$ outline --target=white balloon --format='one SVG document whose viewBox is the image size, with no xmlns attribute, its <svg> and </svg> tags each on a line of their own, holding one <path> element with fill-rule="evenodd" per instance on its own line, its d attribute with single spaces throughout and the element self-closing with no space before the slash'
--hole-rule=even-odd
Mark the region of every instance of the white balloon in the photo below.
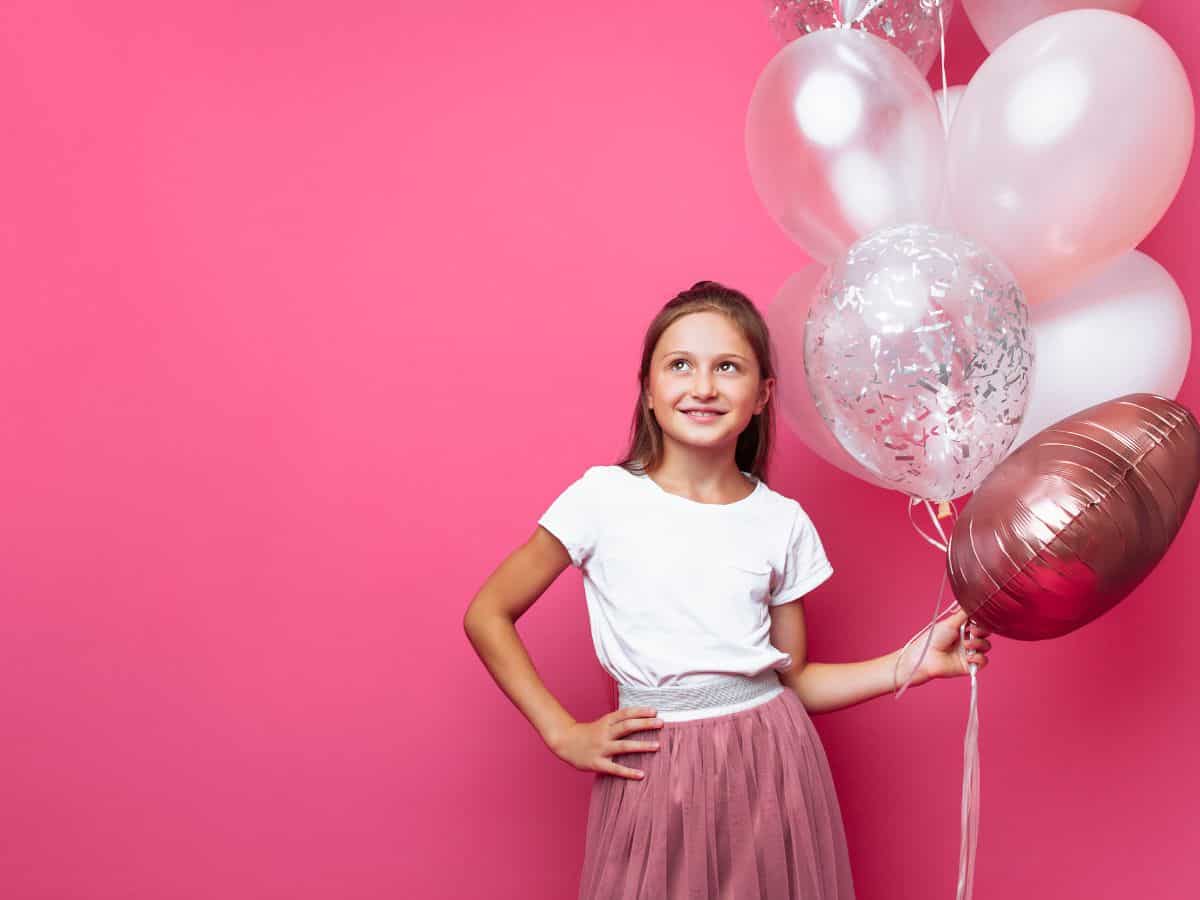
<svg viewBox="0 0 1200 900">
<path fill-rule="evenodd" d="M 1005 40 L 975 71 L 958 106 L 948 140 L 945 184 L 954 230 L 988 249 L 1008 266 L 1032 306 L 1060 296 L 1138 244 L 1154 228 L 1179 191 L 1192 153 L 1196 114 L 1186 68 L 1168 41 L 1147 25 L 1129 16 L 1101 9 L 1076 9 L 1039 19 Z"/>
<path fill-rule="evenodd" d="M 755 84 L 746 113 L 745 146 L 752 185 L 772 219 L 814 259 L 828 265 L 841 258 L 856 240 L 880 228 L 901 223 L 930 221 L 942 197 L 947 144 L 928 82 L 901 50 L 864 31 L 834 28 L 814 32 L 785 45 L 766 65 Z"/>
<path fill-rule="evenodd" d="M 990 52 L 1019 30 L 1040 19 L 1060 12 L 1084 8 L 1096 8 L 1114 11 L 1132 16 L 1136 13 L 1144 0 L 964 0 L 964 9 L 982 43 Z"/>
<path fill-rule="evenodd" d="M 1191 326 L 1187 305 L 1177 283 L 1162 265 L 1140 251 L 1131 250 L 1063 295 L 1031 308 L 1036 363 L 1033 370 L 1032 390 L 1022 425 L 1009 453 L 1043 429 L 1065 417 L 1096 404 L 1130 393 L 1148 392 L 1174 399 L 1181 387 L 1190 358 Z"/>
</svg>

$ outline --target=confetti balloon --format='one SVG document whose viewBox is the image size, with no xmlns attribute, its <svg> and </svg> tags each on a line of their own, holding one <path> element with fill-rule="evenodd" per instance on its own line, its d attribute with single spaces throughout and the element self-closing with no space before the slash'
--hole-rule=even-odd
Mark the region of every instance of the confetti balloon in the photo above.
<svg viewBox="0 0 1200 900">
<path fill-rule="evenodd" d="M 805 327 L 804 360 L 806 377 L 816 408 L 842 447 L 875 477 L 912 496 L 930 500 L 948 500 L 973 491 L 1005 455 L 1019 429 L 1030 392 L 1033 345 L 1028 309 L 1017 284 L 1002 263 L 986 250 L 955 233 L 919 223 L 885 228 L 858 241 L 821 279 Z"/>
<path fill-rule="evenodd" d="M 868 32 L 889 42 L 907 55 L 922 74 L 927 73 L 940 50 L 943 29 L 948 27 L 954 4 L 952 0 L 767 0 L 768 19 L 774 32 L 781 41 L 787 42 L 806 34 L 829 28 L 851 28 Z"/>
<path fill-rule="evenodd" d="M 966 504 L 954 527 L 948 550 L 948 575 L 960 607 L 988 631 L 1019 640 L 1040 640 L 1062 636 L 1097 618 L 1132 592 L 1159 562 L 1177 534 L 1193 500 L 1200 474 L 1200 426 L 1189 409 L 1168 398 L 1141 392 L 1092 406 L 1045 428 L 1001 463 Z"/>
<path fill-rule="evenodd" d="M 816 408 L 806 379 L 803 348 L 806 323 L 817 286 L 825 273 L 825 267 L 811 262 L 806 268 L 789 276 L 767 307 L 765 314 L 774 348 L 772 352 L 776 370 L 775 402 L 782 419 L 811 450 L 826 461 L 844 471 L 873 485 L 887 489 L 889 485 L 880 481 L 850 456 L 834 437 Z"/>
</svg>

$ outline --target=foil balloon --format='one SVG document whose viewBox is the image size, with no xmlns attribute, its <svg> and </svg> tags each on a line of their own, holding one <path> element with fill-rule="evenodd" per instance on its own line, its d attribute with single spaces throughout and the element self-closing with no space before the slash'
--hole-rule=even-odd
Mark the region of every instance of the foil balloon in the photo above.
<svg viewBox="0 0 1200 900">
<path fill-rule="evenodd" d="M 816 31 L 833 28 L 854 28 L 870 33 L 889 42 L 907 55 L 922 74 L 927 73 L 940 50 L 944 29 L 948 27 L 954 4 L 952 0 L 766 0 L 769 23 L 777 37 L 785 42 Z"/>
<path fill-rule="evenodd" d="M 1034 351 L 1028 312 L 1020 289 L 1004 265 L 987 251 L 955 233 L 916 223 L 884 229 L 859 241 L 822 277 L 805 327 L 804 358 L 806 378 L 818 412 L 847 453 L 880 480 L 912 496 L 930 500 L 949 500 L 974 490 L 1004 456 L 1017 434 L 1029 396 Z"/>
<path fill-rule="evenodd" d="M 1142 5 L 1142 0 L 963 0 L 964 11 L 981 41 L 990 52 L 1010 36 L 1035 21 L 1060 12 L 1084 8 L 1104 9 L 1133 16 Z"/>
<path fill-rule="evenodd" d="M 1182 525 L 1200 480 L 1200 427 L 1191 411 L 1175 401 L 1153 394 L 1132 394 L 1085 409 L 1045 429 L 1002 462 L 967 503 L 953 529 L 948 551 L 948 574 L 960 607 L 977 623 L 994 633 L 1020 640 L 1041 640 L 1065 635 L 1105 613 L 1137 587 L 1161 559 Z"/>
<path fill-rule="evenodd" d="M 935 218 L 942 198 L 946 141 L 930 85 L 899 50 L 868 33 L 843 29 L 817 32 L 781 48 L 760 73 L 748 104 L 745 127 L 745 146 L 751 183 L 771 218 L 813 259 L 828 265 L 841 256 L 857 239 L 886 226 Z"/>
</svg>

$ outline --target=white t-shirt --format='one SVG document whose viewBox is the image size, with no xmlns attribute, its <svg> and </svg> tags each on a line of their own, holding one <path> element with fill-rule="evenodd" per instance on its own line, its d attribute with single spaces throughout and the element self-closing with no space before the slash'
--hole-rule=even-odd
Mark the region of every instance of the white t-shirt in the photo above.
<svg viewBox="0 0 1200 900">
<path fill-rule="evenodd" d="M 701 684 L 720 672 L 755 676 L 769 667 L 783 672 L 792 666 L 791 656 L 771 646 L 769 607 L 796 600 L 834 574 L 812 522 L 797 501 L 777 493 L 759 479 L 751 495 L 730 504 L 701 503 L 666 491 L 646 475 L 638 476 L 617 465 L 591 466 L 557 497 L 537 522 L 559 539 L 582 574 L 593 642 L 599 662 L 618 683 L 649 687 Z"/>
</svg>

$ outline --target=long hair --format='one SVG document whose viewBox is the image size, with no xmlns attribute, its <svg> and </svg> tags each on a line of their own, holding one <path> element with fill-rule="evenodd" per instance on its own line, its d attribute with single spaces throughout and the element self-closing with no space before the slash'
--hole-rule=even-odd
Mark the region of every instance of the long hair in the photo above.
<svg viewBox="0 0 1200 900">
<path fill-rule="evenodd" d="M 655 470 L 663 459 L 663 438 L 661 428 L 646 400 L 652 356 L 661 334 L 675 321 L 686 314 L 704 311 L 714 311 L 727 315 L 740 330 L 754 351 L 762 380 L 775 377 L 769 333 L 765 321 L 753 304 L 743 293 L 714 281 L 700 281 L 667 302 L 648 326 L 643 343 L 643 351 L 637 379 L 639 391 L 630 429 L 630 444 L 622 459 L 616 464 L 637 475 Z M 734 458 L 738 468 L 765 482 L 769 456 L 774 434 L 774 389 L 767 403 L 738 437 Z"/>
</svg>

